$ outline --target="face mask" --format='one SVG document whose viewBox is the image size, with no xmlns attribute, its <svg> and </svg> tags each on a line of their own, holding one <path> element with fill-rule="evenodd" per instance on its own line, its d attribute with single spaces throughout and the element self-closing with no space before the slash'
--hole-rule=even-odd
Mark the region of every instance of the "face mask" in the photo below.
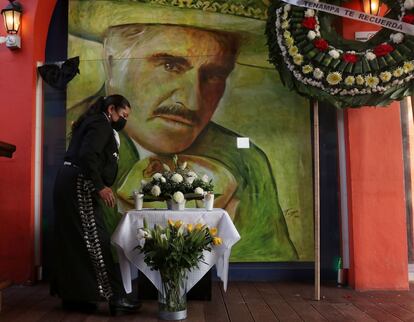
<svg viewBox="0 0 414 322">
<path fill-rule="evenodd" d="M 118 132 L 122 130 L 125 126 L 127 121 L 125 118 L 121 117 L 117 120 L 119 121 L 113 122 L 111 124 L 112 128 Z"/>
</svg>

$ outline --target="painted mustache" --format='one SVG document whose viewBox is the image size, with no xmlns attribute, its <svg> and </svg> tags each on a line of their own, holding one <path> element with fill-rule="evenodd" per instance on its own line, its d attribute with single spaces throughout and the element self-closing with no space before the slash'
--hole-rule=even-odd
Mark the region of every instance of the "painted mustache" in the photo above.
<svg viewBox="0 0 414 322">
<path fill-rule="evenodd" d="M 190 110 L 181 104 L 171 104 L 169 105 L 163 105 L 157 108 L 153 113 L 154 116 L 161 116 L 161 117 L 165 116 L 172 119 L 186 124 L 193 125 L 199 123 L 199 119 L 195 111 Z"/>
</svg>

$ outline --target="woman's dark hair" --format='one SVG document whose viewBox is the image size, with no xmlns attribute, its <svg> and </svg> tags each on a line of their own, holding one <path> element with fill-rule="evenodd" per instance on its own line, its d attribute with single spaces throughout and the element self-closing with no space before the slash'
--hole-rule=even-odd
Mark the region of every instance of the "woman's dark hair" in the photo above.
<svg viewBox="0 0 414 322">
<path fill-rule="evenodd" d="M 81 115 L 72 125 L 72 131 L 76 130 L 82 123 L 86 118 L 92 115 L 103 113 L 107 112 L 108 107 L 111 105 L 115 106 L 116 111 L 127 107 L 131 108 L 129 101 L 122 95 L 115 94 L 113 95 L 105 96 L 101 96 Z"/>
</svg>

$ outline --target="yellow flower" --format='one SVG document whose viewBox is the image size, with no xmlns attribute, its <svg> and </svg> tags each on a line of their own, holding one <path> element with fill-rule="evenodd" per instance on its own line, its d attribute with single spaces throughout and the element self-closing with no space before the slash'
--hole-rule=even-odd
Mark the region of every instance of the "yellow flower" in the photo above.
<svg viewBox="0 0 414 322">
<path fill-rule="evenodd" d="M 211 237 L 212 236 L 216 236 L 218 231 L 216 227 L 211 228 L 209 229 Z"/>
<path fill-rule="evenodd" d="M 297 56 L 296 54 L 293 58 L 294 63 L 297 65 L 301 65 L 303 62 L 303 56 L 299 54 Z"/>
<path fill-rule="evenodd" d="M 168 223 L 170 226 L 174 226 L 174 221 L 170 219 L 168 219 Z"/>
<path fill-rule="evenodd" d="M 192 232 L 193 228 L 193 225 L 191 224 L 187 224 L 187 228 L 188 232 Z"/>
<path fill-rule="evenodd" d="M 376 87 L 379 83 L 379 81 L 378 77 L 374 76 L 373 76 L 370 74 L 365 77 L 365 81 L 367 86 L 372 88 Z"/>
<path fill-rule="evenodd" d="M 335 85 L 339 84 L 342 80 L 342 75 L 338 72 L 331 72 L 333 73 L 329 73 L 327 77 L 327 82 L 331 85 Z"/>
<path fill-rule="evenodd" d="M 403 67 L 405 73 L 409 73 L 413 71 L 414 70 L 414 66 L 413 62 L 405 62 L 403 66 Z"/>
<path fill-rule="evenodd" d="M 286 44 L 290 49 L 294 44 L 294 39 L 291 37 L 285 39 Z"/>
<path fill-rule="evenodd" d="M 289 28 L 290 25 L 289 20 L 286 20 L 282 22 L 281 27 L 282 29 L 286 29 Z"/>
<path fill-rule="evenodd" d="M 345 84 L 349 86 L 353 85 L 355 82 L 355 77 L 353 76 L 347 76 L 345 79 Z"/>
<path fill-rule="evenodd" d="M 393 71 L 393 76 L 397 77 L 401 77 L 403 75 L 404 71 L 405 70 L 401 67 L 398 68 Z"/>
<path fill-rule="evenodd" d="M 299 51 L 297 46 L 293 46 L 288 50 L 290 51 L 288 51 L 291 56 L 293 56 L 297 55 Z"/>
<path fill-rule="evenodd" d="M 201 230 L 203 228 L 203 224 L 199 223 L 197 225 L 196 223 L 195 229 L 197 230 Z"/>
<path fill-rule="evenodd" d="M 302 71 L 304 74 L 308 74 L 312 72 L 313 71 L 313 67 L 310 65 L 305 65 L 304 67 L 303 65 Z"/>
<path fill-rule="evenodd" d="M 286 30 L 285 30 L 283 35 L 285 39 L 291 38 L 291 34 L 290 31 Z"/>
<path fill-rule="evenodd" d="M 222 243 L 222 239 L 219 237 L 214 237 L 213 240 L 213 244 L 216 245 L 221 245 Z"/>
<path fill-rule="evenodd" d="M 380 73 L 379 78 L 380 76 L 381 81 L 385 83 L 385 82 L 389 82 L 391 80 L 392 76 L 392 74 L 388 71 Z"/>
<path fill-rule="evenodd" d="M 179 228 L 183 225 L 183 221 L 179 220 L 175 222 L 175 227 L 178 228 Z"/>
<path fill-rule="evenodd" d="M 358 75 L 356 78 L 356 83 L 359 85 L 363 85 L 365 82 L 365 80 L 363 76 L 362 75 Z"/>
</svg>

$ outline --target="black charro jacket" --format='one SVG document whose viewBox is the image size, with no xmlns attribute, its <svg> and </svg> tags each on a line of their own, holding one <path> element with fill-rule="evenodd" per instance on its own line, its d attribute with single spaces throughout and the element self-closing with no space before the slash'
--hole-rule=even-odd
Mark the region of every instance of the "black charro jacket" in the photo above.
<svg viewBox="0 0 414 322">
<path fill-rule="evenodd" d="M 116 177 L 118 169 L 118 148 L 110 122 L 104 114 L 100 113 L 95 115 L 90 116 L 85 119 L 78 128 L 73 131 L 71 140 L 65 156 L 65 161 L 71 162 L 75 166 L 79 167 L 82 173 L 89 179 L 91 179 L 96 191 L 99 191 L 106 186 L 112 186 Z"/>
</svg>

